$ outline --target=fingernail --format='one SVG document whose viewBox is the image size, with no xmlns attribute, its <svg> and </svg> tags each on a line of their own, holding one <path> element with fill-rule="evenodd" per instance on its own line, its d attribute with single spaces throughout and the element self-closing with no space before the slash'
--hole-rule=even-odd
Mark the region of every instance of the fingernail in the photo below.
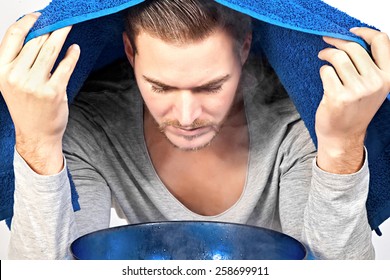
<svg viewBox="0 0 390 280">
<path fill-rule="evenodd" d="M 81 51 L 80 48 L 81 47 L 77 44 L 74 44 L 71 46 L 72 50 L 79 52 Z"/>
<path fill-rule="evenodd" d="M 350 32 L 353 32 L 359 29 L 359 27 L 354 27 L 350 29 Z"/>
</svg>

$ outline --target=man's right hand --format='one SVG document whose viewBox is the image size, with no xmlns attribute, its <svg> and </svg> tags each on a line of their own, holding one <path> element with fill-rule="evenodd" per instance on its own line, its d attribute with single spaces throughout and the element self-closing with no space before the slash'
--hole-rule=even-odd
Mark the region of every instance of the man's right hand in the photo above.
<svg viewBox="0 0 390 280">
<path fill-rule="evenodd" d="M 69 114 L 66 90 L 69 81 L 80 55 L 80 48 L 76 44 L 69 47 L 65 56 L 53 73 L 51 72 L 66 39 L 72 27 L 66 27 L 31 40 L 27 44 L 23 45 L 29 31 L 40 15 L 36 13 L 27 15 L 12 25 L 7 31 L 0 45 L 0 89 L 8 108 L 15 127 L 16 143 L 16 149 L 34 171 L 42 175 L 50 175 L 58 173 L 63 168 L 62 139 L 67 123 Z"/>
</svg>

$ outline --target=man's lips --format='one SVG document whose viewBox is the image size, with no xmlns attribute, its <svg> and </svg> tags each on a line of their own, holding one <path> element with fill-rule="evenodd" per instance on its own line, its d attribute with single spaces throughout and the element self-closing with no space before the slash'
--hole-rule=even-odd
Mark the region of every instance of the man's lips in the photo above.
<svg viewBox="0 0 390 280">
<path fill-rule="evenodd" d="M 166 129 L 167 131 L 179 136 L 191 137 L 203 135 L 204 134 L 210 130 L 210 127 L 205 126 L 205 127 L 194 128 L 190 128 L 186 129 L 187 128 L 182 128 L 171 126 Z"/>
</svg>

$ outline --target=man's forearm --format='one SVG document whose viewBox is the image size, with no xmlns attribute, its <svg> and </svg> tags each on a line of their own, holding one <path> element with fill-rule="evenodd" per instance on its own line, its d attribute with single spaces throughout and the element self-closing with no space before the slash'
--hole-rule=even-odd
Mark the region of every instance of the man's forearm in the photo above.
<svg viewBox="0 0 390 280">
<path fill-rule="evenodd" d="M 367 159 L 364 160 L 362 168 L 353 174 L 345 174 L 341 175 L 329 173 L 319 169 L 314 160 L 313 163 L 313 172 L 310 193 L 304 215 L 303 240 L 311 250 L 315 258 L 322 259 L 374 259 L 375 255 L 374 248 L 372 243 L 371 230 L 367 219 L 366 204 L 369 182 L 369 171 Z"/>
<path fill-rule="evenodd" d="M 51 176 L 42 176 L 33 172 L 17 152 L 15 152 L 14 160 L 15 180 L 15 193 L 14 214 L 11 227 L 11 234 L 8 259 L 62 259 L 72 258 L 69 249 L 69 244 L 76 238 L 78 233 L 71 201 L 70 187 L 65 165 L 59 174 Z"/>
</svg>

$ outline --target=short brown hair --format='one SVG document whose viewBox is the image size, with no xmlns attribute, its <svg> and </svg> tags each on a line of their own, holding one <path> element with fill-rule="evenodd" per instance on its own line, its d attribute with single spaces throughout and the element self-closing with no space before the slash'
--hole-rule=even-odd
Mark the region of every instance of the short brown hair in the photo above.
<svg viewBox="0 0 390 280">
<path fill-rule="evenodd" d="M 217 29 L 220 28 L 226 31 L 236 42 L 237 47 L 242 46 L 247 35 L 252 30 L 250 17 L 219 4 L 211 0 L 148 0 L 129 9 L 126 18 L 126 31 L 135 54 L 137 51 L 135 43 L 135 38 L 141 31 L 145 31 L 151 35 L 170 43 L 177 43 L 181 44 L 195 42 L 204 39 Z"/>
</svg>

